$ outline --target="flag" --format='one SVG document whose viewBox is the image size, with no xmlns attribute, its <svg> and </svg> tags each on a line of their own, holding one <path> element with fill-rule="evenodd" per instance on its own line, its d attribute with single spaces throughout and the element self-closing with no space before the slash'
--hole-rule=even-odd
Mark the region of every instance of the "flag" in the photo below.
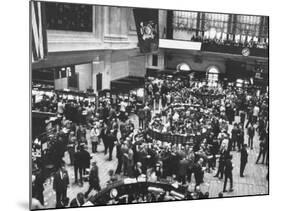
<svg viewBox="0 0 281 211">
<path fill-rule="evenodd" d="M 159 43 L 159 39 L 158 18 L 158 10 L 154 9 L 150 9 L 136 8 L 137 9 L 133 9 L 136 27 L 137 31 L 138 39 L 138 45 L 142 53 L 147 53 L 155 51 L 159 50 L 158 49 Z"/>
<path fill-rule="evenodd" d="M 32 1 L 30 2 L 31 18 L 31 33 L 32 57 L 32 62 L 35 62 L 46 58 L 47 56 L 48 51 L 47 46 L 47 35 L 46 28 L 45 7 L 45 2 Z"/>
</svg>

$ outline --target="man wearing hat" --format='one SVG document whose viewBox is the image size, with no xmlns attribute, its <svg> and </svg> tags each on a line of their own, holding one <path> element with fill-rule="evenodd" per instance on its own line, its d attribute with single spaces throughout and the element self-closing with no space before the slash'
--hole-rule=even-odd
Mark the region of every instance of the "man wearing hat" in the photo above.
<svg viewBox="0 0 281 211">
<path fill-rule="evenodd" d="M 90 171 L 89 180 L 89 188 L 87 192 L 86 191 L 85 196 L 87 199 L 89 194 L 93 189 L 97 191 L 98 191 L 102 190 L 101 189 L 99 182 L 100 182 L 99 177 L 99 171 L 98 167 L 96 163 L 96 161 L 95 161 L 93 162 L 92 163 L 92 167 Z"/>
</svg>

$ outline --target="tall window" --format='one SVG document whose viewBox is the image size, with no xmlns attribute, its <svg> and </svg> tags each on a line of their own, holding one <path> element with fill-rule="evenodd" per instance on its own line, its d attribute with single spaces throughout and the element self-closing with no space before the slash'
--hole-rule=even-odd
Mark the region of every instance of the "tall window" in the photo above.
<svg viewBox="0 0 281 211">
<path fill-rule="evenodd" d="M 245 35 L 255 36 L 259 36 L 259 27 L 261 19 L 261 17 L 257 16 L 242 15 L 238 15 L 237 18 L 236 30 L 236 34 Z"/>
<path fill-rule="evenodd" d="M 158 64 L 158 55 L 157 54 L 153 54 L 152 57 L 152 66 L 156 66 L 157 68 Z"/>
<path fill-rule="evenodd" d="M 212 66 L 208 68 L 207 73 L 207 78 L 208 86 L 213 88 L 216 87 L 217 87 L 218 83 L 218 79 L 219 71 L 217 67 L 213 66 Z"/>
<path fill-rule="evenodd" d="M 197 26 L 197 12 L 192 12 L 178 11 L 174 11 L 174 13 L 173 28 L 177 30 L 190 30 L 188 31 L 196 30 Z"/>
<path fill-rule="evenodd" d="M 64 3 L 46 2 L 46 13 L 47 29 L 58 30 L 80 31 L 85 32 L 92 32 L 93 25 L 93 16 L 92 18 L 93 10 L 93 6 L 91 5 L 76 4 Z"/>
<path fill-rule="evenodd" d="M 262 37 L 266 38 L 266 40 L 265 40 L 268 44 L 268 38 L 269 22 L 269 17 L 264 17 L 266 16 L 262 17 L 261 16 L 260 32 L 259 36 Z"/>
<path fill-rule="evenodd" d="M 242 41 L 246 42 L 250 40 L 257 41 L 267 42 L 268 36 L 268 29 L 269 21 L 268 17 L 264 16 L 246 15 L 238 15 L 202 12 L 173 11 L 173 28 L 176 33 L 174 33 L 174 39 L 181 39 L 190 40 L 192 35 L 198 35 L 203 36 L 208 39 L 231 40 L 235 40 L 238 42 Z M 189 37 L 185 34 L 192 34 Z"/>
<path fill-rule="evenodd" d="M 228 23 L 229 15 L 227 14 L 221 14 L 209 13 L 205 13 L 205 19 L 202 21 L 206 24 L 204 24 L 204 28 L 205 34 L 204 32 L 205 37 L 209 38 L 226 39 L 226 36 L 228 27 Z"/>
</svg>

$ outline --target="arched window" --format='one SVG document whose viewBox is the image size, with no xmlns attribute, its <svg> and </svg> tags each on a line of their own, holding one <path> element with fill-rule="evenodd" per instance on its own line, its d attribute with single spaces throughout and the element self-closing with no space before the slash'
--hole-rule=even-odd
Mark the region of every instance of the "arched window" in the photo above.
<svg viewBox="0 0 281 211">
<path fill-rule="evenodd" d="M 207 78 L 208 86 L 211 87 L 217 87 L 218 83 L 218 79 L 219 71 L 217 67 L 215 66 L 210 66 L 207 70 Z"/>
<path fill-rule="evenodd" d="M 189 65 L 185 63 L 182 63 L 177 66 L 177 71 L 190 71 L 191 69 Z"/>
</svg>

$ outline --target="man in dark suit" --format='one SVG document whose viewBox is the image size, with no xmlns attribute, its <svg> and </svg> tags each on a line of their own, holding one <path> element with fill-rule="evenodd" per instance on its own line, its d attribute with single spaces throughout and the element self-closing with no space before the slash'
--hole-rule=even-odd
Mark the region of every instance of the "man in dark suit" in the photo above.
<svg viewBox="0 0 281 211">
<path fill-rule="evenodd" d="M 67 188 L 69 184 L 69 178 L 68 173 L 65 168 L 65 164 L 62 162 L 60 167 L 58 171 L 55 174 L 53 184 L 53 188 L 56 193 L 56 208 L 60 208 L 64 206 L 67 199 Z"/>
<path fill-rule="evenodd" d="M 244 128 L 240 123 L 238 127 L 239 132 L 238 133 L 238 137 L 237 141 L 238 151 L 240 151 L 244 143 Z"/>
<path fill-rule="evenodd" d="M 139 123 L 139 127 L 143 129 L 144 127 L 145 112 L 143 105 L 138 111 Z"/>
<path fill-rule="evenodd" d="M 87 192 L 86 191 L 85 196 L 87 199 L 89 194 L 93 189 L 97 191 L 98 191 L 102 190 L 101 189 L 99 182 L 100 182 L 99 177 L 99 170 L 97 164 L 96 166 L 96 162 L 93 162 L 92 165 L 92 167 L 90 171 L 89 180 L 89 188 Z"/>
<path fill-rule="evenodd" d="M 266 155 L 266 141 L 264 140 L 260 140 L 260 145 L 259 143 L 260 148 L 258 157 L 256 161 L 256 163 L 257 165 L 262 155 L 262 164 L 264 164 L 264 162 Z"/>
<path fill-rule="evenodd" d="M 116 169 L 115 174 L 120 174 L 122 169 L 123 163 L 123 154 L 121 150 L 121 145 L 122 147 L 121 139 L 119 142 L 117 139 L 116 150 L 116 157 L 118 160 L 118 164 Z"/>
<path fill-rule="evenodd" d="M 77 149 L 75 153 L 74 154 L 74 171 L 75 179 L 75 183 L 78 183 L 78 171 L 79 171 L 80 183 L 82 183 L 82 170 L 81 168 L 79 169 L 79 166 L 81 166 L 81 158 L 80 147 L 77 147 Z"/>
<path fill-rule="evenodd" d="M 226 160 L 225 163 L 225 172 L 224 170 L 225 176 L 224 185 L 223 192 L 226 192 L 226 187 L 228 178 L 230 181 L 230 187 L 229 191 L 232 192 L 233 190 L 233 177 L 232 173 L 233 167 L 231 159 L 232 161 L 232 155 L 228 155 Z"/>
<path fill-rule="evenodd" d="M 255 129 L 252 124 L 251 122 L 250 125 L 247 130 L 248 134 L 248 145 L 252 150 L 253 148 L 253 138 L 255 134 Z"/>
<path fill-rule="evenodd" d="M 105 123 L 104 123 L 99 137 L 101 138 L 104 144 L 104 150 L 105 148 L 104 152 L 105 156 L 107 154 L 108 146 L 108 137 L 109 129 L 107 124 Z"/>
<path fill-rule="evenodd" d="M 243 127 L 244 129 L 245 119 L 246 115 L 245 111 L 242 110 L 240 113 L 240 123 Z"/>
<path fill-rule="evenodd" d="M 115 131 L 114 130 L 110 130 L 108 135 L 107 136 L 107 142 L 109 150 L 109 161 L 113 160 L 112 159 L 112 155 L 113 149 L 115 145 L 115 143 L 117 140 L 116 135 L 117 135 Z"/>
<path fill-rule="evenodd" d="M 243 172 L 244 174 L 244 170 L 248 160 L 248 153 L 246 148 L 247 146 L 245 143 L 242 147 L 241 151 L 240 164 L 240 177 L 244 177 Z"/>
<path fill-rule="evenodd" d="M 189 165 L 189 161 L 185 158 L 181 159 L 183 160 L 180 160 L 179 164 L 178 175 L 178 181 L 181 182 L 183 183 L 181 184 L 186 184 L 186 178 Z"/>
<path fill-rule="evenodd" d="M 90 163 L 91 157 L 89 153 L 89 152 L 84 149 L 84 145 L 81 145 L 80 148 L 80 158 L 79 167 L 78 165 L 79 172 L 82 172 L 82 176 L 85 175 L 86 169 L 86 168 L 90 168 Z M 81 178 L 81 183 L 83 186 L 83 178 Z"/>
<path fill-rule="evenodd" d="M 203 163 L 203 159 L 201 157 L 194 166 L 193 171 L 194 171 L 194 175 L 196 183 L 195 188 L 196 190 L 196 187 L 201 186 L 199 185 L 205 181 L 203 181 L 204 175 L 204 168 L 202 167 Z"/>
<path fill-rule="evenodd" d="M 37 198 L 40 202 L 43 206 L 44 204 L 44 197 L 43 193 L 44 189 L 44 185 L 43 185 L 45 181 L 45 179 L 46 179 L 44 175 L 43 170 L 39 170 L 38 174 L 36 175 L 34 183 L 34 188 L 33 186 L 32 192 L 34 192 L 35 198 Z"/>
<path fill-rule="evenodd" d="M 235 150 L 236 146 L 236 144 L 239 145 L 238 141 L 239 142 L 238 138 L 239 140 L 239 135 L 240 129 L 239 131 L 238 124 L 236 123 L 234 123 L 234 126 L 231 132 L 232 136 L 231 138 L 232 146 L 232 150 Z"/>
<path fill-rule="evenodd" d="M 213 177 L 219 177 L 220 180 L 221 178 L 222 180 L 223 176 L 225 165 L 226 156 L 227 156 L 229 152 L 227 151 L 226 147 L 227 146 L 223 147 L 222 148 L 220 151 L 219 163 L 218 170 L 215 176 Z"/>
<path fill-rule="evenodd" d="M 147 103 L 146 106 L 144 108 L 144 115 L 145 113 L 144 120 L 144 128 L 142 129 L 146 129 L 148 125 L 151 120 L 151 110 L 148 105 Z"/>
<path fill-rule="evenodd" d="M 109 105 L 109 114 L 107 119 L 108 123 L 111 123 L 112 120 L 117 117 L 116 112 L 116 110 L 112 107 L 114 106 Z"/>
</svg>

